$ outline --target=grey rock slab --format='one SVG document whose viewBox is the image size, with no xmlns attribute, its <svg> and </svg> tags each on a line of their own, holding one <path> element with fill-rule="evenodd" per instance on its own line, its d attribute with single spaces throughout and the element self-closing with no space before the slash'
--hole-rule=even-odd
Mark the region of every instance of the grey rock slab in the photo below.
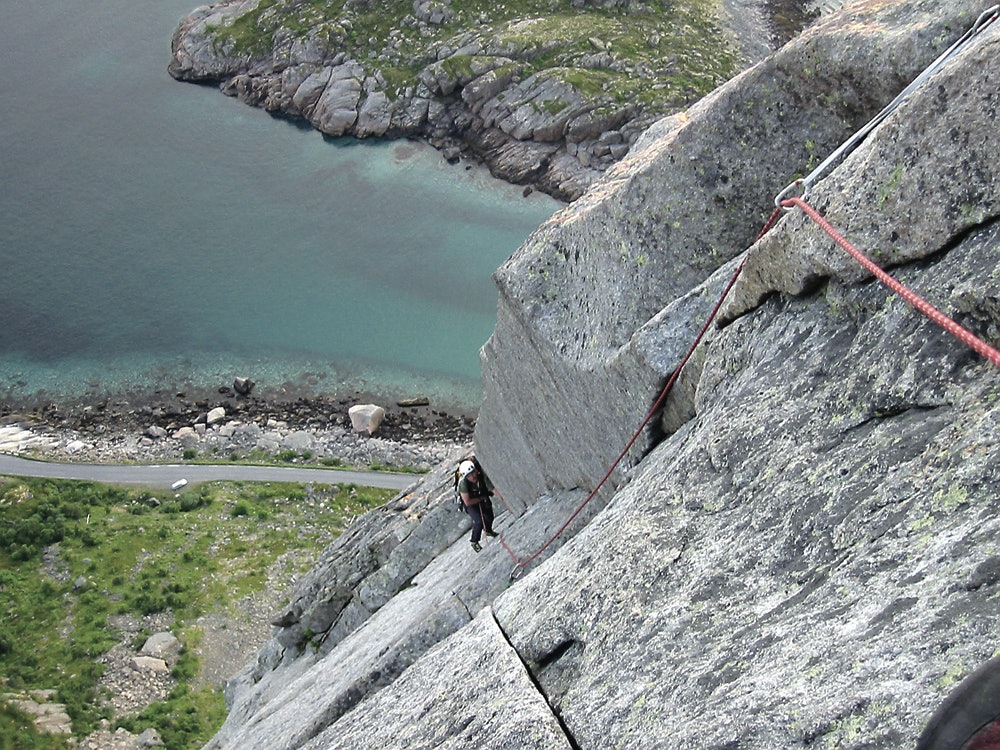
<svg viewBox="0 0 1000 750">
<path fill-rule="evenodd" d="M 965 0 L 944 0 L 929 15 L 921 3 L 853 4 L 823 19 L 786 46 L 710 94 L 684 113 L 668 118 L 581 197 L 543 223 L 494 275 L 499 293 L 497 326 L 481 353 L 485 396 L 477 422 L 476 441 L 482 459 L 505 457 L 491 477 L 517 494 L 539 493 L 540 488 L 584 486 L 599 468 L 610 464 L 651 404 L 671 370 L 633 361 L 630 339 L 674 300 L 697 287 L 751 244 L 773 209 L 773 198 L 796 176 L 821 159 L 865 123 L 973 22 L 982 8 Z M 974 99 L 957 93 L 947 99 L 961 111 L 975 108 Z M 702 320 L 660 318 L 664 326 L 700 325 Z M 910 194 L 910 210 L 919 211 L 921 197 Z M 641 457 L 641 449 L 627 456 L 626 469 Z M 995 184 L 995 170 L 976 179 Z M 571 450 L 563 436 L 576 436 Z"/>
<path fill-rule="evenodd" d="M 970 356 L 876 285 L 837 287 L 838 313 L 827 308 L 832 292 L 792 301 L 772 300 L 716 335 L 704 358 L 694 418 L 652 452 L 604 512 L 548 560 L 495 602 L 496 617 L 548 696 L 581 747 L 600 747 L 611 735 L 633 748 L 661 747 L 657 738 L 670 737 L 671 746 L 771 748 L 815 744 L 880 748 L 910 747 L 939 700 L 950 668 L 963 673 L 993 655 L 1000 623 L 996 607 L 995 538 L 1000 526 L 993 502 L 999 488 L 998 380 L 994 367 Z M 936 288 L 978 287 L 996 273 L 997 225 L 969 237 L 931 267 L 910 267 L 899 273 L 911 283 L 918 278 Z"/>
<path fill-rule="evenodd" d="M 470 620 L 469 611 L 452 591 L 454 581 L 448 569 L 454 569 L 458 555 L 468 551 L 456 548 L 452 553 L 441 556 L 430 570 L 414 579 L 412 586 L 403 590 L 321 658 L 313 659 L 310 667 L 290 681 L 286 679 L 265 703 L 258 705 L 249 722 L 225 726 L 207 747 L 223 749 L 248 747 L 299 748 L 358 704 L 362 699 L 389 684 L 426 650 Z M 316 645 L 305 643 L 302 648 L 311 649 Z"/>
<path fill-rule="evenodd" d="M 323 555 L 315 568 L 302 580 L 289 606 L 300 612 L 297 621 L 278 631 L 256 660 L 226 687 L 230 716 L 210 747 L 235 749 L 251 744 L 272 747 L 298 747 L 364 699 L 392 682 L 425 651 L 454 632 L 505 589 L 511 565 L 509 557 L 496 540 L 490 540 L 482 554 L 474 553 L 468 543 L 469 520 L 450 503 L 451 486 L 443 487 L 453 461 L 434 471 L 399 499 L 358 519 Z M 513 523 L 502 515 L 497 526 L 504 529 Z"/>
<path fill-rule="evenodd" d="M 1000 185 L 992 136 L 998 132 L 996 76 L 1000 71 L 1000 24 L 992 24 L 953 60 L 920 86 L 826 178 L 817 183 L 807 198 L 840 233 L 884 268 L 931 256 L 952 240 L 1000 213 Z M 773 234 L 768 234 L 749 254 L 746 267 L 722 314 L 728 320 L 775 291 L 797 294 L 816 286 L 819 279 L 832 276 L 855 283 L 871 278 L 867 271 L 796 208 Z"/>
<path fill-rule="evenodd" d="M 304 746 L 303 750 L 353 750 L 358 747 L 389 747 L 400 750 L 434 747 L 438 750 L 456 750 L 474 747 L 490 750 L 568 750 L 572 747 L 544 699 L 539 693 L 516 653 L 512 650 L 487 608 L 471 623 L 446 640 L 407 670 L 392 686 L 372 697 Z"/>
</svg>

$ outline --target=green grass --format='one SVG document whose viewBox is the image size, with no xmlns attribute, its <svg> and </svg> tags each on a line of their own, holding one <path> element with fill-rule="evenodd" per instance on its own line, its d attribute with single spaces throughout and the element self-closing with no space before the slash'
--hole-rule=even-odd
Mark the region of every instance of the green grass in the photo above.
<svg viewBox="0 0 1000 750">
<path fill-rule="evenodd" d="M 171 750 L 200 747 L 218 727 L 223 717 L 222 697 L 215 691 L 191 693 L 190 683 L 198 671 L 192 647 L 200 634 L 189 626 L 203 613 L 226 610 L 233 601 L 264 588 L 267 568 L 286 551 L 304 551 L 302 569 L 357 514 L 387 501 L 395 491 L 344 485 L 314 485 L 310 490 L 293 483 L 214 483 L 192 487 L 177 495 L 160 496 L 157 506 L 147 491 L 68 481 L 0 478 L 0 673 L 5 683 L 0 690 L 58 689 L 56 700 L 66 704 L 77 737 L 93 732 L 102 718 L 112 718 L 100 699 L 97 685 L 103 669 L 95 659 L 116 643 L 119 636 L 108 627 L 108 617 L 119 613 L 148 614 L 170 610 L 189 648 L 174 673 L 181 681 L 169 698 L 128 723 L 132 727 L 156 726 Z M 0 747 L 65 748 L 64 739 L 34 736 L 33 731 L 23 731 L 24 718 L 12 710 L 0 711 Z"/>
<path fill-rule="evenodd" d="M 574 8 L 571 0 L 520 0 L 501 4 L 482 0 L 455 0 L 448 6 L 454 15 L 449 22 L 422 31 L 402 19 L 413 16 L 413 3 L 405 0 L 374 3 L 361 0 L 264 0 L 253 10 L 213 30 L 217 50 L 250 58 L 264 58 L 273 51 L 276 37 L 286 35 L 323 40 L 332 52 L 344 51 L 372 72 L 381 70 L 393 96 L 415 82 L 418 73 L 436 58 L 431 56 L 443 43 L 457 49 L 472 36 L 523 64 L 525 76 L 551 69 L 589 70 L 587 96 L 620 104 L 640 102 L 651 112 L 668 112 L 710 91 L 736 73 L 741 62 L 718 22 L 719 5 L 712 0 L 688 0 L 683 4 L 654 0 L 628 8 Z M 587 57 L 601 52 L 626 68 L 620 71 L 594 67 Z M 598 77 L 604 78 L 596 90 L 592 87 Z"/>
</svg>

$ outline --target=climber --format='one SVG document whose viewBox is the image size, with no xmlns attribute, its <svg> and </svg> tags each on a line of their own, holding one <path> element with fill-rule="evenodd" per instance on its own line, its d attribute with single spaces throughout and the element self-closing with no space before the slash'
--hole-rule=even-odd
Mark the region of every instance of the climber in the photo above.
<svg viewBox="0 0 1000 750">
<path fill-rule="evenodd" d="M 495 493 L 502 501 L 502 497 L 488 477 L 473 460 L 464 460 L 459 467 L 460 480 L 458 486 L 458 491 L 465 509 L 472 521 L 471 546 L 476 553 L 481 551 L 480 539 L 483 532 L 488 537 L 495 537 L 499 535 L 493 530 L 494 514 L 491 498 Z"/>
</svg>

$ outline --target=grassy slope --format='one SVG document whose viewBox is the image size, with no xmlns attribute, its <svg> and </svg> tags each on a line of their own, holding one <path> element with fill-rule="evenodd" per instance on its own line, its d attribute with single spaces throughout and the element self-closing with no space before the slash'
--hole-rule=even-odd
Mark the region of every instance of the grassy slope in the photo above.
<svg viewBox="0 0 1000 750">
<path fill-rule="evenodd" d="M 454 50 L 478 39 L 488 51 L 498 51 L 525 63 L 525 75 L 549 69 L 579 85 L 580 90 L 613 106 L 641 102 L 648 113 L 666 113 L 704 95 L 736 73 L 741 61 L 720 26 L 717 0 L 687 0 L 683 3 L 658 0 L 632 4 L 627 8 L 574 8 L 570 0 L 519 0 L 502 4 L 483 0 L 456 0 L 446 6 L 453 15 L 447 22 L 432 26 L 415 24 L 412 0 L 391 0 L 377 3 L 360 0 L 262 0 L 255 9 L 215 32 L 220 50 L 260 58 L 270 56 L 277 36 L 321 40 L 333 52 L 343 51 L 392 84 L 387 94 L 413 84 L 420 70 L 435 60 L 442 45 Z M 603 57 L 603 62 L 595 63 L 595 55 Z"/>
<path fill-rule="evenodd" d="M 78 482 L 0 478 L 0 671 L 8 690 L 58 689 L 56 700 L 66 704 L 78 737 L 92 732 L 102 718 L 114 719 L 102 705 L 97 684 L 102 670 L 94 659 L 118 642 L 108 625 L 109 616 L 128 613 L 141 615 L 170 610 L 187 651 L 173 670 L 179 685 L 165 702 L 124 723 L 135 733 L 154 725 L 171 750 L 200 747 L 217 729 L 225 715 L 221 693 L 215 688 L 191 689 L 199 671 L 193 648 L 201 634 L 191 624 L 203 613 L 225 610 L 234 601 L 266 584 L 264 571 L 281 555 L 291 550 L 319 550 L 342 531 L 352 517 L 389 499 L 395 491 L 356 487 L 267 484 L 212 483 L 164 498 L 157 508 L 147 492 Z M 24 717 L 9 709 L 0 709 L 0 748 L 66 748 L 65 738 L 37 736 Z"/>
</svg>

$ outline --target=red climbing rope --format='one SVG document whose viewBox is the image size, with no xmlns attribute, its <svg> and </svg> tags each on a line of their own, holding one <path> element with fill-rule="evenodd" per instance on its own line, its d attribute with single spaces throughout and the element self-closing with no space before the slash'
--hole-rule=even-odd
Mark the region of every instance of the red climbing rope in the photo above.
<svg viewBox="0 0 1000 750">
<path fill-rule="evenodd" d="M 935 323 L 1000 368 L 1000 352 L 937 309 L 883 270 L 835 230 L 831 224 L 813 207 L 800 197 L 792 197 L 782 201 L 781 206 L 788 208 L 797 206 L 819 226 L 843 249 L 886 286 Z"/>
<path fill-rule="evenodd" d="M 746 261 L 745 253 L 692 344 L 667 381 L 657 399 L 624 447 L 599 482 L 562 525 L 540 548 L 523 560 L 514 552 L 501 535 L 500 542 L 515 563 L 510 575 L 511 580 L 516 579 L 528 564 L 534 561 L 562 534 L 598 493 L 631 449 L 653 417 L 662 406 L 683 368 L 687 364 L 714 320 L 742 271 Z M 757 236 L 754 243 L 766 234 L 774 225 L 782 213 L 780 208 L 774 211 Z"/>
<path fill-rule="evenodd" d="M 755 241 L 759 240 L 773 227 L 783 210 L 798 206 L 823 229 L 832 239 L 878 279 L 922 313 L 968 346 L 1000 368 L 1000 352 L 942 313 L 885 272 L 844 238 L 813 208 L 805 201 L 812 183 L 847 155 L 905 99 L 951 57 L 959 53 L 969 41 L 1000 16 L 1000 5 L 995 5 L 982 13 L 971 28 L 929 66 L 885 108 L 832 154 L 807 177 L 795 180 L 774 199 L 777 208 L 765 224 Z M 632 447 L 654 415 L 661 407 L 683 368 L 694 353 L 742 271 L 747 257 L 746 252 L 692 345 L 668 380 L 655 403 L 621 452 L 601 480 L 559 529 L 535 552 L 526 558 L 520 559 L 501 536 L 500 542 L 516 564 L 510 575 L 511 580 L 517 578 L 527 565 L 536 559 L 561 535 L 604 485 Z M 804 191 L 801 197 L 788 197 L 792 191 L 800 188 Z"/>
<path fill-rule="evenodd" d="M 920 312 L 975 351 L 992 362 L 995 366 L 1000 367 L 1000 352 L 947 316 L 883 270 L 835 230 L 825 218 L 801 197 L 793 197 L 782 200 L 763 227 L 754 242 L 759 241 L 774 225 L 784 209 L 798 207 L 829 235 L 834 241 L 880 281 Z M 521 559 L 500 535 L 500 543 L 516 564 L 509 577 L 514 580 L 556 540 L 560 537 L 597 494 L 634 445 L 652 418 L 662 406 L 680 374 L 701 342 L 743 270 L 748 257 L 744 254 L 692 344 L 669 378 L 654 404 L 599 482 L 554 534 L 531 555 Z"/>
</svg>

